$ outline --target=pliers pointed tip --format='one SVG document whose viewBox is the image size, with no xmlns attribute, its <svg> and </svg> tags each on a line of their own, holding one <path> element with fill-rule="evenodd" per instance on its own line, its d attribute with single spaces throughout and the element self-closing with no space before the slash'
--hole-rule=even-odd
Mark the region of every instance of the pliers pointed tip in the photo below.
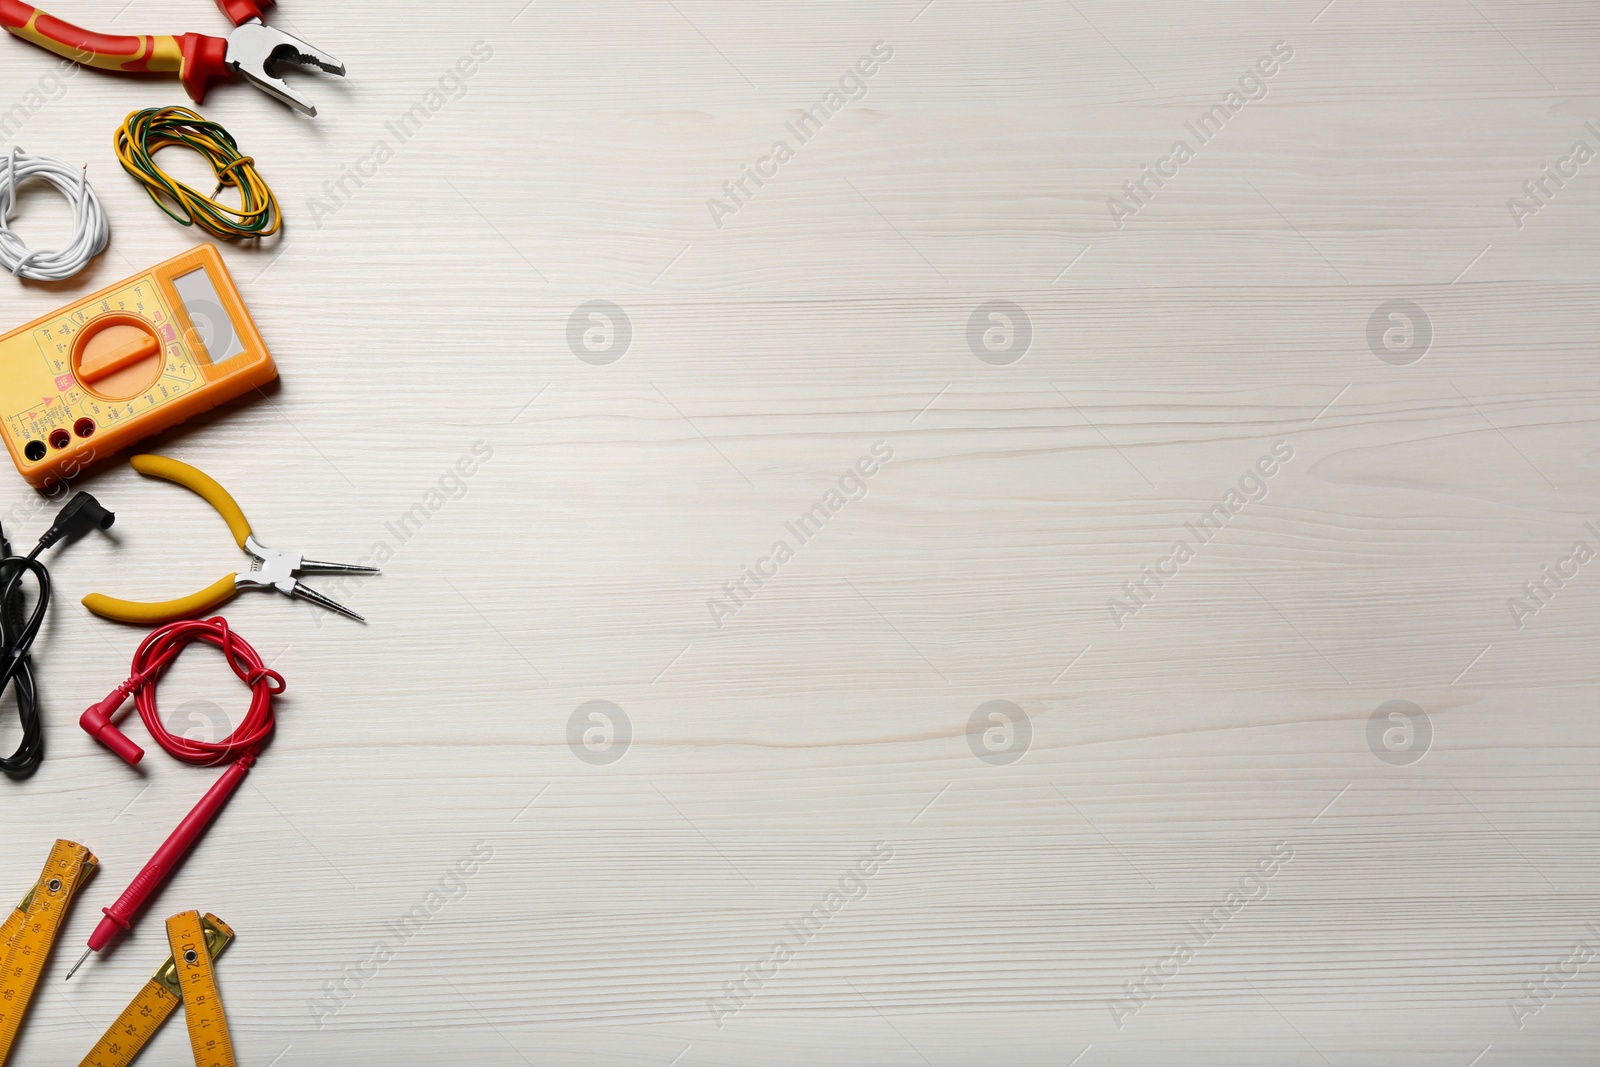
<svg viewBox="0 0 1600 1067">
<path fill-rule="evenodd" d="M 366 622 L 363 616 L 345 607 L 323 594 L 297 580 L 294 585 L 292 595 L 362 623 Z"/>
</svg>

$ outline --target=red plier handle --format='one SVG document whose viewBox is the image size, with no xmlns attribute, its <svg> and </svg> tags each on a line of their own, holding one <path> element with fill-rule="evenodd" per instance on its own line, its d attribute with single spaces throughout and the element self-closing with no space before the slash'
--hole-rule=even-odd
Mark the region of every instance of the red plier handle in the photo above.
<svg viewBox="0 0 1600 1067">
<path fill-rule="evenodd" d="M 177 73 L 190 97 L 200 102 L 210 81 L 228 77 L 232 72 L 227 62 L 227 39 L 194 34 L 180 36 L 110 35 L 88 31 L 47 14 L 20 0 L 0 0 L 0 26 L 14 35 L 78 63 L 110 71 L 142 73 Z M 226 10 L 230 4 L 257 9 L 252 0 L 217 0 Z"/>
<path fill-rule="evenodd" d="M 282 78 L 277 69 L 287 63 L 344 76 L 345 66 L 329 54 L 300 39 L 264 24 L 261 12 L 275 0 L 216 0 L 219 7 L 236 25 L 227 38 L 188 34 L 182 36 L 108 35 L 89 32 L 38 10 L 23 0 L 0 0 L 0 26 L 14 35 L 78 63 L 110 71 L 144 73 L 177 73 L 192 100 L 202 102 L 209 82 L 237 74 L 275 98 L 309 116 L 317 113 L 312 103 Z"/>
<path fill-rule="evenodd" d="M 264 18 L 263 10 L 271 6 L 274 0 L 216 0 L 218 6 L 234 25 L 240 25 L 253 19 L 259 20 Z"/>
</svg>

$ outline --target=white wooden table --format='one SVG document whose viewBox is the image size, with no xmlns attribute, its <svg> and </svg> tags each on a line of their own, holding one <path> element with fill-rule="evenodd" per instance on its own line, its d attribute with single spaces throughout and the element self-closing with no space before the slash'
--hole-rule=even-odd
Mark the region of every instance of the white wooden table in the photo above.
<svg viewBox="0 0 1600 1067">
<path fill-rule="evenodd" d="M 223 251 L 281 367 L 281 387 L 155 441 L 230 486 L 267 542 L 334 559 L 384 555 L 382 578 L 328 591 L 370 617 L 366 627 L 258 593 L 226 613 L 289 680 L 275 741 L 220 821 L 122 947 L 60 984 L 90 926 L 213 777 L 156 752 L 135 774 L 76 729 L 77 714 L 122 679 L 141 632 L 88 617 L 76 599 L 93 588 L 154 597 L 234 569 L 240 557 L 202 501 L 112 462 L 82 482 L 119 513 L 115 530 L 58 554 L 50 626 L 36 649 L 50 754 L 34 779 L 1 783 L 0 888 L 21 893 L 57 836 L 87 843 L 100 857 L 12 1063 L 74 1064 L 165 952 L 159 919 L 190 906 L 218 912 L 239 931 L 219 970 L 242 1064 L 657 1065 L 1562 1065 L 1600 1062 L 1596 672 L 1600 563 L 1567 563 L 1576 541 L 1600 552 L 1596 240 L 1600 144 L 1600 14 L 1578 1 L 930 2 L 739 4 L 683 0 L 284 3 L 271 19 L 346 60 L 349 79 L 290 75 L 322 108 L 307 121 L 243 85 L 217 87 L 202 109 L 235 133 L 283 198 L 287 238 Z M 51 83 L 52 57 L 2 40 L 0 110 L 25 105 L 4 143 L 87 163 L 115 230 L 111 249 L 76 284 L 0 286 L 7 328 L 192 245 L 115 166 L 110 134 L 129 109 L 182 100 L 176 85 L 87 73 Z M 56 15 L 119 32 L 222 32 L 222 16 L 200 0 L 49 0 Z M 243 693 L 215 655 L 192 652 L 160 690 L 175 727 L 226 729 Z M 0 520 L 29 545 L 48 517 L 20 480 L 0 479 Z M 65 210 L 35 191 L 15 224 L 47 245 Z M 184 1028 L 168 1026 L 148 1062 L 188 1062 Z"/>
</svg>

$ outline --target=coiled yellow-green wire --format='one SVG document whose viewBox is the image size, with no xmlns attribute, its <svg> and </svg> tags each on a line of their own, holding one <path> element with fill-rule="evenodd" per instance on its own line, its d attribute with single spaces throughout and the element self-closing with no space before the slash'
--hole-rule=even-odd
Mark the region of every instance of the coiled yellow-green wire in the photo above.
<svg viewBox="0 0 1600 1067">
<path fill-rule="evenodd" d="M 123 168 L 141 183 L 159 208 L 182 225 L 195 225 L 222 238 L 266 237 L 276 233 L 280 224 L 280 208 L 273 192 L 255 168 L 253 158 L 240 153 L 235 139 L 221 126 L 184 107 L 149 108 L 129 114 L 116 134 L 115 150 Z M 201 155 L 211 167 L 219 184 L 210 198 L 165 173 L 153 159 L 158 150 L 173 146 L 184 146 Z M 224 187 L 237 187 L 241 203 L 236 207 L 220 203 L 214 198 Z"/>
</svg>

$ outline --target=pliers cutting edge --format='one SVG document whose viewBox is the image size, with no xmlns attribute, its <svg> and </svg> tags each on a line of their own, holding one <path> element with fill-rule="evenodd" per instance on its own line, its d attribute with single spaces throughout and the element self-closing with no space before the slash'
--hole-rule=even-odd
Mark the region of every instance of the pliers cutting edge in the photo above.
<svg viewBox="0 0 1600 1067">
<path fill-rule="evenodd" d="M 377 567 L 306 560 L 300 554 L 275 551 L 255 541 L 248 519 L 230 493 L 207 474 L 188 464 L 167 457 L 145 454 L 132 457 L 131 464 L 139 473 L 168 480 L 190 489 L 212 506 L 225 519 L 238 546 L 253 557 L 251 572 L 229 574 L 208 587 L 186 597 L 159 603 L 127 601 L 92 592 L 81 600 L 84 606 L 97 615 L 120 622 L 154 625 L 196 615 L 225 602 L 241 589 L 274 589 L 289 596 L 302 599 L 364 623 L 363 617 L 298 581 L 296 575 L 308 573 L 367 575 L 380 573 Z"/>
<path fill-rule="evenodd" d="M 325 52 L 289 34 L 265 26 L 261 10 L 274 0 L 215 0 L 237 28 L 226 39 L 190 33 L 181 36 L 109 35 L 87 31 L 47 14 L 20 0 L 0 0 L 0 26 L 21 38 L 83 65 L 117 72 L 150 73 L 177 72 L 187 93 L 196 102 L 202 102 L 209 82 L 240 74 L 261 90 L 307 115 L 315 116 L 316 108 L 275 74 L 277 63 L 288 62 L 343 76 L 346 67 Z"/>
</svg>

